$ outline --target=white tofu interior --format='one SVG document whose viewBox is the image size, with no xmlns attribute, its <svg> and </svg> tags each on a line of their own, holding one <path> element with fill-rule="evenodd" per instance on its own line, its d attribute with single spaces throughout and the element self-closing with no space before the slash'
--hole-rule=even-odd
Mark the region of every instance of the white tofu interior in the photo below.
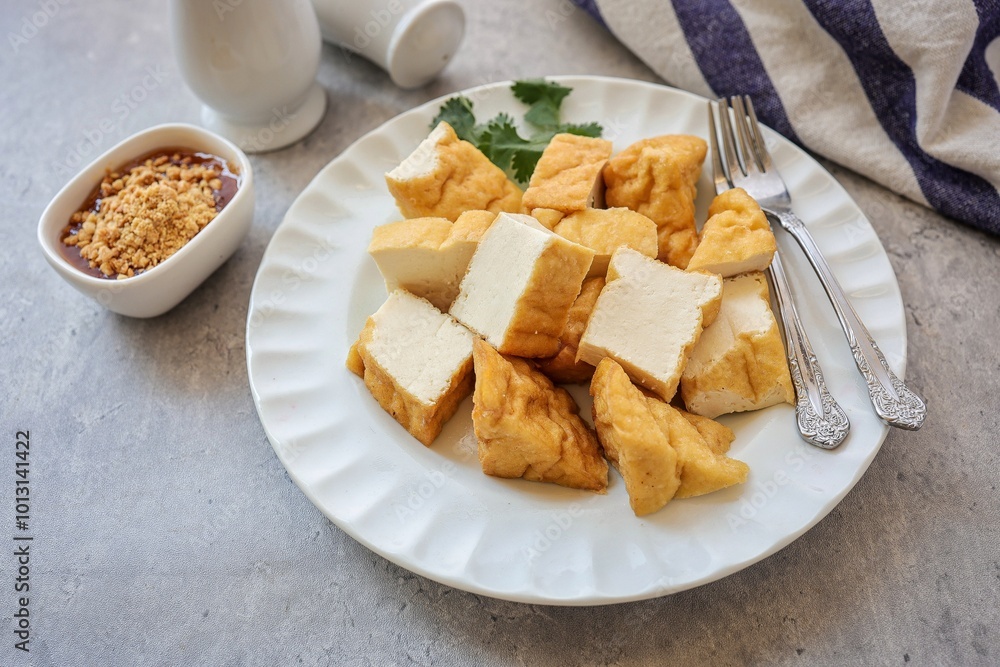
<svg viewBox="0 0 1000 667">
<path fill-rule="evenodd" d="M 372 317 L 376 323 L 371 340 L 365 348 L 397 383 L 421 402 L 432 405 L 449 388 L 453 376 L 472 354 L 473 335 L 467 329 L 423 299 L 418 298 L 402 290 L 398 290 L 389 295 L 388 299 Z"/>
<path fill-rule="evenodd" d="M 703 274 L 686 272 L 648 258 L 634 250 L 624 247 L 617 249 L 610 262 L 609 275 L 618 274 L 617 278 L 609 281 L 599 298 L 580 343 L 579 355 L 582 360 L 595 365 L 605 356 L 612 356 L 628 369 L 666 381 L 678 376 L 686 346 L 698 336 L 701 327 L 702 305 L 711 299 L 712 284 Z"/>
<path fill-rule="evenodd" d="M 760 297 L 755 277 L 746 275 L 724 280 L 723 298 L 717 319 L 702 334 L 697 344 L 692 351 L 685 374 L 698 375 L 705 366 L 713 364 L 735 346 L 737 336 L 747 333 L 764 335 L 771 328 L 773 320 L 768 303 Z"/>
<path fill-rule="evenodd" d="M 390 178 L 397 181 L 406 181 L 429 175 L 435 171 L 438 163 L 437 144 L 444 138 L 446 130 L 444 125 L 439 123 L 423 141 L 419 144 L 415 150 L 396 167 L 386 174 Z"/>
<path fill-rule="evenodd" d="M 427 299 L 438 308 L 447 309 L 458 294 L 458 287 L 477 245 L 473 242 L 459 242 L 435 249 L 424 247 L 407 247 L 384 249 L 372 254 L 385 280 L 387 292 L 401 288 Z"/>
<path fill-rule="evenodd" d="M 455 318 L 482 336 L 495 347 L 501 346 L 521 296 L 525 291 L 539 257 L 552 239 L 553 235 L 532 217 L 527 215 L 501 213 L 480 242 L 460 287 L 460 292 L 450 311 Z"/>
</svg>

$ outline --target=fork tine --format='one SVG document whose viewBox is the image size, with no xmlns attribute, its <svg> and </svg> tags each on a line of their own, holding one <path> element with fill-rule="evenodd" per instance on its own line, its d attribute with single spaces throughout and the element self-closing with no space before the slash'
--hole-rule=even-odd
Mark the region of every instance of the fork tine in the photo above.
<svg viewBox="0 0 1000 667">
<path fill-rule="evenodd" d="M 712 170 L 716 194 L 720 194 L 733 186 L 727 175 L 723 165 L 719 149 L 715 119 L 715 114 L 712 101 L 707 102 L 709 133 L 709 140 L 712 157 Z"/>
<path fill-rule="evenodd" d="M 758 172 L 764 168 L 753 142 L 748 124 L 746 109 L 742 97 L 733 95 L 732 102 L 734 113 L 734 119 L 741 152 L 747 176 Z"/>
<path fill-rule="evenodd" d="M 719 98 L 718 102 L 719 112 L 719 121 L 721 128 L 723 147 L 728 165 L 729 182 L 735 182 L 741 176 L 747 175 L 740 162 L 738 152 L 735 143 L 735 136 L 730 121 L 729 106 L 728 101 L 724 98 Z"/>
<path fill-rule="evenodd" d="M 763 170 L 766 172 L 774 169 L 772 161 L 763 136 L 761 132 L 758 119 L 756 115 L 752 100 L 750 96 L 746 94 L 745 98 L 746 110 L 750 120 L 749 125 L 751 131 L 756 154 Z"/>
</svg>

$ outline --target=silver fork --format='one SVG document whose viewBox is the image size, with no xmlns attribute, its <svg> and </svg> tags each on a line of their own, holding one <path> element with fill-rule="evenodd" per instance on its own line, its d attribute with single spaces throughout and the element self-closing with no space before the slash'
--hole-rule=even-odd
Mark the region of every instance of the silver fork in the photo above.
<svg viewBox="0 0 1000 667">
<path fill-rule="evenodd" d="M 733 132 L 729 125 L 729 106 L 724 98 L 719 100 L 720 121 L 730 177 L 733 184 L 744 189 L 757 200 L 761 207 L 797 240 L 817 274 L 834 308 L 848 341 L 857 366 L 867 385 L 870 398 L 877 415 L 890 426 L 911 430 L 919 430 L 926 416 L 926 404 L 894 374 L 873 338 L 853 308 L 807 228 L 792 210 L 791 199 L 784 182 L 770 158 L 750 97 L 733 96 L 731 100 L 739 146 L 737 154 Z"/>
<path fill-rule="evenodd" d="M 770 267 L 770 273 L 785 336 L 787 359 L 796 396 L 796 420 L 802 438 L 811 444 L 826 449 L 836 448 L 848 435 L 850 424 L 845 412 L 828 391 L 822 371 L 797 313 L 779 252 L 775 252 Z M 720 194 L 734 186 L 723 165 L 718 143 L 712 103 L 708 102 L 709 135 L 716 193 Z M 720 103 L 720 120 L 723 142 L 732 175 L 733 138 L 728 118 L 728 109 Z"/>
</svg>

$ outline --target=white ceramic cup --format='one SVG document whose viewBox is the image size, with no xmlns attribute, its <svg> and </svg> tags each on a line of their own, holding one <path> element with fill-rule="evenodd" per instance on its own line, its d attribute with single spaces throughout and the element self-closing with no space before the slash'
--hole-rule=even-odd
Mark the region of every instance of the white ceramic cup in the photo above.
<svg viewBox="0 0 1000 667">
<path fill-rule="evenodd" d="M 326 94 L 315 80 L 320 58 L 322 42 L 316 16 L 308 0 L 170 0 L 171 35 L 176 58 L 185 81 L 203 103 L 202 121 L 205 126 L 232 141 L 246 152 L 259 152 L 281 148 L 297 141 L 310 132 L 321 120 L 326 108 Z"/>
<path fill-rule="evenodd" d="M 451 59 L 459 47 L 464 36 L 465 18 L 463 8 L 454 0 L 356 0 L 350 3 L 337 0 L 312 0 L 323 37 L 372 61 L 388 72 L 393 82 L 400 87 L 410 89 L 422 86 L 435 78 Z"/>
</svg>

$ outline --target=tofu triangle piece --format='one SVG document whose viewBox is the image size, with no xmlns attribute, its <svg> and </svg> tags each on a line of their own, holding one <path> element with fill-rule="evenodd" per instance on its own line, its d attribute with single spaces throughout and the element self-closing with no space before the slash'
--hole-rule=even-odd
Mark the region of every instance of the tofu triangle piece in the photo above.
<svg viewBox="0 0 1000 667">
<path fill-rule="evenodd" d="M 479 459 L 484 473 L 497 477 L 519 478 L 606 493 L 608 465 L 601 455 L 595 434 L 579 416 L 577 406 L 568 392 L 556 386 L 522 359 L 504 357 L 481 338 L 474 342 L 475 382 L 473 424 L 478 443 Z"/>
<path fill-rule="evenodd" d="M 775 239 L 766 216 L 755 200 L 741 188 L 735 188 L 718 195 L 713 201 L 709 210 L 709 217 L 702 229 L 700 242 L 687 266 L 688 270 L 701 269 L 729 277 L 752 271 L 763 271 L 769 266 L 777 247 Z"/>
<path fill-rule="evenodd" d="M 709 442 L 695 425 L 683 412 L 654 397 L 648 396 L 632 383 L 621 367 L 610 358 L 604 358 L 597 367 L 591 385 L 594 420 L 599 439 L 610 461 L 623 476 L 633 510 L 638 517 L 659 510 L 672 499 L 704 495 L 745 481 L 750 470 L 745 463 L 728 457 L 718 451 L 728 429 L 718 424 L 716 429 L 705 423 L 700 424 L 713 438 Z"/>
<path fill-rule="evenodd" d="M 689 353 L 701 336 L 703 328 L 716 317 L 722 298 L 722 280 L 718 275 L 695 271 L 684 271 L 645 256 L 627 247 L 619 247 L 610 261 L 606 284 L 598 299 L 579 344 L 577 359 L 595 365 L 606 356 L 615 359 L 635 381 L 667 401 L 672 400 Z"/>
<path fill-rule="evenodd" d="M 484 209 L 496 213 L 502 211 L 520 211 L 522 191 L 506 177 L 505 172 L 494 164 L 474 145 L 459 138 L 452 127 L 442 120 L 404 161 L 385 175 L 387 186 L 404 218 L 443 217 L 454 221 L 466 210 Z"/>
<path fill-rule="evenodd" d="M 464 213 L 453 223 L 444 218 L 412 218 L 379 226 L 374 229 L 368 251 L 376 263 L 385 281 L 387 293 L 400 288 L 429 301 L 442 311 L 447 311 L 458 294 L 459 286 L 480 239 L 497 216 L 489 211 L 469 211 Z"/>
<path fill-rule="evenodd" d="M 590 393 L 593 398 L 593 418 L 599 439 L 609 460 L 623 477 L 632 510 L 639 517 L 658 511 L 674 497 L 681 483 L 681 466 L 676 451 L 670 442 L 668 434 L 660 426 L 643 393 L 632 382 L 621 366 L 608 357 L 598 364 L 591 382 Z"/>
<path fill-rule="evenodd" d="M 456 319 L 481 336 L 502 353 L 525 357 L 550 357 L 560 349 L 560 336 L 568 320 L 570 311 L 594 257 L 594 251 L 567 240 L 546 229 L 531 216 L 500 213 L 480 241 L 470 263 L 450 312 Z"/>
<path fill-rule="evenodd" d="M 783 402 L 794 403 L 794 394 L 784 348 L 777 322 L 770 307 L 766 277 L 762 273 L 754 272 L 725 279 L 721 309 L 714 323 L 707 328 L 692 350 L 681 380 L 681 394 L 688 411 L 710 418 L 723 414 L 760 409 Z"/>
<path fill-rule="evenodd" d="M 727 453 L 735 437 L 734 431 L 715 420 L 678 409 L 678 412 L 694 426 L 705 441 L 707 446 L 715 453 L 721 455 Z"/>
<path fill-rule="evenodd" d="M 528 213 L 537 208 L 555 209 L 567 213 L 593 207 L 603 208 L 604 201 L 603 194 L 604 187 L 602 171 L 611 155 L 613 147 L 612 142 L 603 139 L 587 137 L 566 133 L 559 133 L 552 138 L 538 161 L 522 200 L 523 209 Z"/>
<path fill-rule="evenodd" d="M 703 138 L 687 135 L 665 135 L 640 140 L 627 147 L 609 161 L 604 170 L 606 186 L 606 202 L 608 207 L 625 207 L 643 214 L 655 222 L 658 229 L 659 259 L 680 268 L 686 268 L 698 242 L 695 220 L 695 201 L 698 181 L 707 152 L 707 144 Z"/>
<path fill-rule="evenodd" d="M 382 408 L 424 445 L 430 446 L 462 401 L 473 389 L 472 362 L 473 334 L 425 300 L 401 290 L 395 290 L 375 314 L 369 317 L 357 341 L 348 354 L 347 366 L 353 372 L 363 377 L 366 386 Z"/>
</svg>

